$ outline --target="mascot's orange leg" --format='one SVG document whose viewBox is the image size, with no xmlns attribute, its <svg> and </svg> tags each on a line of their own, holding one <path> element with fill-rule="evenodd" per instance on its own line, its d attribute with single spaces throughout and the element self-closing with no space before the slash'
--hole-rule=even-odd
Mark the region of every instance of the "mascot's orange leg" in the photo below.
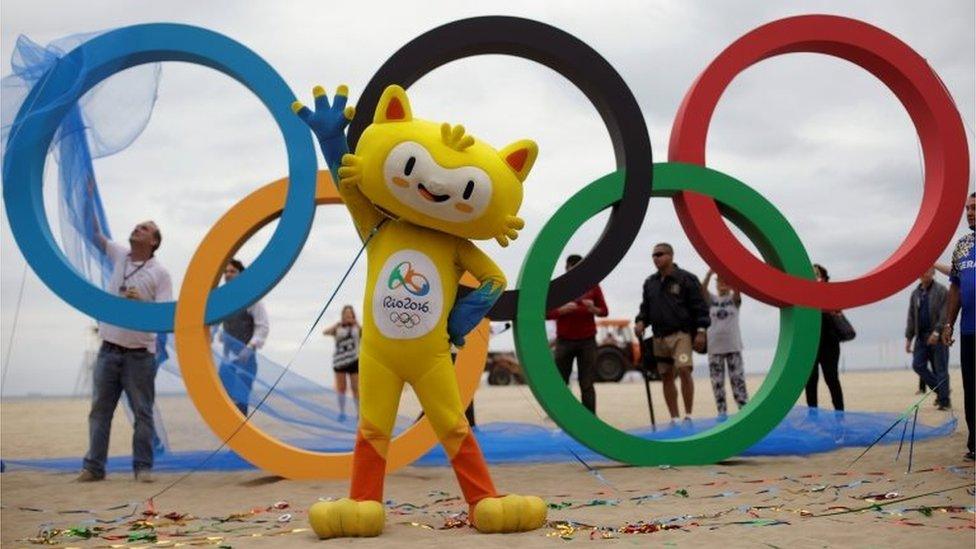
<svg viewBox="0 0 976 549">
<path fill-rule="evenodd" d="M 472 507 L 484 498 L 498 496 L 495 489 L 479 446 L 464 415 L 453 365 L 448 354 L 437 359 L 433 366 L 422 375 L 410 381 L 427 417 L 444 448 L 453 467 L 466 502 Z"/>
<path fill-rule="evenodd" d="M 354 452 L 350 497 L 330 502 L 318 502 L 309 509 L 309 520 L 319 538 L 377 536 L 382 532 L 385 521 L 383 494 L 387 452 L 403 385 L 403 380 L 380 363 L 361 352 L 360 357 L 360 420 Z"/>
<path fill-rule="evenodd" d="M 469 518 L 478 530 L 486 533 L 527 531 L 541 527 L 545 522 L 547 507 L 539 497 L 511 495 L 498 497 L 482 453 L 465 417 L 459 394 L 453 365 L 447 356 L 440 358 L 426 373 L 410 382 L 425 412 L 444 448 L 452 464 L 464 497 L 469 506 Z"/>
<path fill-rule="evenodd" d="M 360 357 L 360 417 L 355 446 L 351 482 L 350 497 L 357 501 L 369 500 L 383 502 L 383 490 L 385 475 L 387 452 L 396 417 L 403 386 L 403 379 L 378 361 L 361 352 Z"/>
</svg>

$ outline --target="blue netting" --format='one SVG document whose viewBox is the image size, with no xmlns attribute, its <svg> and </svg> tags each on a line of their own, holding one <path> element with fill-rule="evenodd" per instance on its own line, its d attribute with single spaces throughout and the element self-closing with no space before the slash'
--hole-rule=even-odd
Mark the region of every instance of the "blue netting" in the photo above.
<svg viewBox="0 0 976 549">
<path fill-rule="evenodd" d="M 345 410 L 340 407 L 339 396 L 335 391 L 284 367 L 257 352 L 253 357 L 253 370 L 249 360 L 240 360 L 239 352 L 243 345 L 225 333 L 213 338 L 211 353 L 220 378 L 231 400 L 235 402 L 246 403 L 248 411 L 260 407 L 252 420 L 259 422 L 262 430 L 294 445 L 310 449 L 328 449 L 332 451 L 348 451 L 352 449 L 356 434 L 356 404 L 350 397 Z M 160 364 L 160 373 L 169 375 L 171 385 L 174 381 L 183 386 L 179 366 L 172 353 L 172 336 L 167 338 L 167 354 Z M 411 424 L 411 418 L 398 415 L 393 432 L 399 433 Z M 157 380 L 157 386 L 166 380 Z"/>
<path fill-rule="evenodd" d="M 64 93 L 61 100 L 53 101 L 42 108 L 33 104 L 24 104 L 33 86 L 44 86 L 46 73 L 58 63 L 66 63 L 65 54 L 98 34 L 97 32 L 71 35 L 42 46 L 23 36 L 18 37 L 11 59 L 12 73 L 0 81 L 2 105 L 0 109 L 0 144 L 6 157 L 9 138 L 19 130 L 20 126 L 57 107 L 72 103 L 53 139 L 50 150 L 57 162 L 59 235 L 62 251 L 72 266 L 88 280 L 104 290 L 111 276 L 111 263 L 107 255 L 95 245 L 93 216 L 97 217 L 105 237 L 111 238 L 111 232 L 97 187 L 92 160 L 117 153 L 129 146 L 147 126 L 156 99 L 161 70 L 160 64 L 142 65 L 122 72 L 99 83 L 74 102 L 70 96 L 77 91 L 80 81 Z M 158 427 L 154 441 L 156 452 L 165 452 L 167 447 L 166 431 L 157 407 L 154 411 Z M 128 401 L 124 399 L 124 409 L 131 422 L 133 417 Z"/>
<path fill-rule="evenodd" d="M 806 455 L 830 451 L 845 447 L 865 447 L 871 444 L 898 418 L 898 414 L 888 413 L 826 411 L 796 406 L 778 426 L 759 442 L 740 455 L 748 456 L 789 455 Z M 604 457 L 581 445 L 561 430 L 520 423 L 494 423 L 477 428 L 477 438 L 490 462 L 497 463 L 513 463 L 575 461 L 574 453 L 587 461 L 607 461 Z M 667 426 L 656 431 L 649 427 L 627 431 L 642 438 L 663 440 L 684 437 L 715 427 L 717 419 L 696 419 L 692 425 Z M 915 441 L 948 435 L 954 432 L 957 420 L 953 417 L 936 426 L 918 424 L 915 429 Z M 438 465 L 447 463 L 443 449 L 437 448 L 420 459 L 418 465 Z M 899 443 L 903 431 L 897 427 L 882 439 L 881 444 Z"/>
<path fill-rule="evenodd" d="M 92 215 L 98 216 L 107 237 L 111 235 L 97 186 L 93 190 L 93 199 L 89 197 L 88 186 L 95 178 L 92 160 L 117 153 L 129 146 L 147 126 L 155 102 L 161 73 L 161 64 L 137 66 L 112 76 L 89 90 L 69 110 L 52 142 L 51 151 L 58 163 L 58 202 L 60 238 L 63 251 L 72 265 L 90 281 L 104 287 L 111 273 L 111 266 L 106 255 L 94 245 Z M 46 72 L 57 63 L 66 62 L 63 58 L 65 54 L 100 33 L 73 34 L 42 47 L 23 35 L 18 38 L 11 59 L 13 73 L 2 79 L 2 106 L 0 110 L 0 144 L 5 152 L 10 135 L 18 131 L 20 125 L 13 123 L 32 87 L 43 84 Z M 26 123 L 69 100 L 72 89 L 64 94 L 64 101 L 54 101 L 42 109 L 29 104 L 20 123 Z"/>
<path fill-rule="evenodd" d="M 819 411 L 798 406 L 792 410 L 785 420 L 758 443 L 742 454 L 746 456 L 775 455 L 806 455 L 834 450 L 843 447 L 864 447 L 870 444 L 898 418 L 898 414 L 884 413 Z M 489 464 L 576 462 L 575 454 L 589 462 L 603 462 L 607 459 L 579 444 L 561 430 L 523 423 L 492 423 L 475 428 L 476 436 Z M 157 458 L 154 468 L 159 471 L 184 471 L 197 467 L 209 453 L 204 451 L 172 452 Z M 716 423 L 715 419 L 695 420 L 694 425 L 671 427 L 654 432 L 649 428 L 630 430 L 631 434 L 650 439 L 665 439 L 686 436 L 712 428 Z M 79 458 L 23 460 L 6 461 L 7 466 L 39 468 L 66 471 L 77 469 Z M 298 437 L 288 442 L 306 448 L 323 451 L 347 451 L 352 447 L 351 440 L 341 445 L 335 437 Z M 223 450 L 206 463 L 205 470 L 232 470 L 253 469 L 251 465 L 231 451 Z M 936 426 L 919 424 L 915 428 L 915 441 L 950 435 L 955 429 L 957 420 L 953 417 Z M 444 466 L 448 462 L 442 449 L 438 446 L 414 464 L 425 466 Z M 109 458 L 108 471 L 124 472 L 131 470 L 131 457 Z M 881 444 L 895 444 L 902 440 L 902 430 L 899 426 L 882 439 Z M 408 424 L 401 422 L 400 429 Z M 323 426 L 323 432 L 331 429 Z"/>
</svg>

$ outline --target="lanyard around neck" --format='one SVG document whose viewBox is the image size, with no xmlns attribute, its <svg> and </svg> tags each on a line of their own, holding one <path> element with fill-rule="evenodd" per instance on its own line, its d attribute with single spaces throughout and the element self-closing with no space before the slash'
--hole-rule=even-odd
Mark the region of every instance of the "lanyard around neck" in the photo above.
<svg viewBox="0 0 976 549">
<path fill-rule="evenodd" d="M 123 284 L 126 284 L 129 279 L 145 267 L 149 260 L 153 259 L 151 258 L 144 261 L 139 265 L 130 273 L 126 274 L 127 265 L 131 262 L 127 255 L 123 268 Z"/>
</svg>

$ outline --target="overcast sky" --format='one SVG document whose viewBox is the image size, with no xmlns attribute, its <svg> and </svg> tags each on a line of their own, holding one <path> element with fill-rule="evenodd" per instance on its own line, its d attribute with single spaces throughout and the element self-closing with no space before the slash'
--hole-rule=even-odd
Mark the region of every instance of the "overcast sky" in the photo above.
<svg viewBox="0 0 976 549">
<path fill-rule="evenodd" d="M 181 22 L 207 27 L 243 43 L 270 62 L 301 100 L 310 101 L 312 85 L 348 83 L 353 102 L 376 69 L 397 49 L 418 34 L 455 19 L 486 14 L 518 15 L 550 23 L 582 39 L 610 61 L 634 92 L 645 117 L 657 161 L 664 161 L 673 116 L 689 84 L 723 48 L 752 28 L 785 16 L 820 12 L 856 17 L 891 32 L 924 56 L 944 81 L 965 119 L 971 149 L 974 114 L 974 2 L 740 2 L 602 2 L 596 11 L 592 2 L 491 2 L 437 2 L 418 9 L 401 2 L 358 2 L 336 9 L 323 2 L 204 2 L 126 3 L 92 0 L 82 3 L 4 0 L 0 21 L 2 72 L 8 74 L 11 49 L 20 33 L 44 44 L 67 35 L 148 22 Z M 819 55 L 793 54 L 764 61 L 734 80 L 713 117 L 708 146 L 709 165 L 737 177 L 765 195 L 793 224 L 814 260 L 827 265 L 835 279 L 849 279 L 871 270 L 895 250 L 916 216 L 922 188 L 919 146 L 912 124 L 896 98 L 877 80 L 849 63 Z M 201 67 L 170 63 L 163 66 L 159 98 L 147 129 L 129 149 L 94 163 L 112 229 L 123 236 L 141 219 L 156 219 L 166 237 L 158 257 L 169 268 L 177 289 L 192 253 L 210 226 L 234 203 L 251 191 L 286 174 L 284 147 L 272 120 L 257 99 L 230 78 Z M 537 140 L 541 154 L 527 182 L 522 237 L 506 250 L 491 241 L 479 245 L 497 260 L 514 284 L 526 251 L 544 222 L 568 197 L 615 166 L 607 130 L 585 97 L 554 72 L 525 60 L 491 55 L 452 63 L 423 78 L 409 90 L 414 113 L 421 118 L 464 124 L 472 133 L 499 147 L 524 136 Z M 12 347 L 8 346 L 25 261 L 13 241 L 4 210 L 0 231 L 1 346 L 11 356 L 3 395 L 71 392 L 82 360 L 90 320 L 59 299 L 29 270 Z M 309 240 L 292 270 L 266 298 L 273 328 L 265 352 L 276 362 L 287 363 L 330 290 L 359 248 L 347 214 L 337 207 L 319 208 Z M 651 272 L 650 249 L 659 240 L 674 243 L 678 265 L 700 275 L 707 269 L 681 230 L 669 200 L 655 199 L 627 256 L 603 283 L 612 318 L 635 315 L 642 280 Z M 845 367 L 906 367 L 902 338 L 908 288 L 889 299 L 848 312 L 859 338 L 842 346 Z M 776 340 L 776 310 L 747 297 L 742 314 L 747 373 L 766 370 Z M 331 385 L 331 340 L 316 336 L 297 358 L 295 371 Z M 604 213 L 586 224 L 563 254 L 587 251 L 607 221 Z M 361 306 L 365 268 L 360 264 L 337 301 Z M 264 229 L 239 254 L 247 263 L 262 249 L 270 233 Z M 49 218 L 56 220 L 54 185 L 47 184 Z M 508 333 L 492 342 L 496 350 L 514 346 Z"/>
</svg>

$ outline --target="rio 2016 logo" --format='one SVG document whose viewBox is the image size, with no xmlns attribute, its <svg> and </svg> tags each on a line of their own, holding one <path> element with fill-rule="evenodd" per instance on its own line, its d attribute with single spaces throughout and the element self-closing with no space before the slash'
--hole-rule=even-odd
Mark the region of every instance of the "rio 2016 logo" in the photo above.
<svg viewBox="0 0 976 549">
<path fill-rule="evenodd" d="M 430 290 L 430 285 L 426 277 L 414 270 L 412 264 L 408 261 L 404 261 L 397 265 L 392 271 L 388 279 L 387 287 L 391 290 L 399 289 L 401 286 L 411 294 L 418 297 L 422 297 L 428 294 Z"/>
<path fill-rule="evenodd" d="M 386 258 L 382 267 L 378 272 L 373 292 L 372 303 L 372 321 L 385 337 L 404 340 L 421 338 L 430 333 L 441 319 L 444 306 L 443 299 L 443 289 L 438 271 L 429 257 L 418 250 L 407 249 L 398 251 Z"/>
</svg>

